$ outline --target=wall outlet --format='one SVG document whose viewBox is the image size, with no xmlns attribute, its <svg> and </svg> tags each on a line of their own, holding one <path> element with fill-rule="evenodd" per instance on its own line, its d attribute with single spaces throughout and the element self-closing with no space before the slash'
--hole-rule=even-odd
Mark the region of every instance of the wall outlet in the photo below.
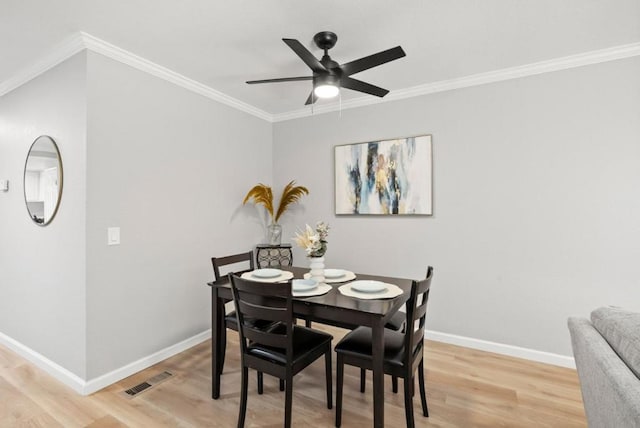
<svg viewBox="0 0 640 428">
<path fill-rule="evenodd" d="M 5 180 L 3 179 L 1 180 L 0 181 L 0 191 L 7 192 L 9 189 L 9 180 Z"/>
</svg>

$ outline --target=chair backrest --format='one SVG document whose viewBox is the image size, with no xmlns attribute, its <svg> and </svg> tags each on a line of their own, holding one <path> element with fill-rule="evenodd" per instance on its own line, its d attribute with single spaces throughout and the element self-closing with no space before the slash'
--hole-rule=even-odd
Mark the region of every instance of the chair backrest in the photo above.
<svg viewBox="0 0 640 428">
<path fill-rule="evenodd" d="M 406 304 L 407 314 L 407 325 L 405 335 L 405 349 L 412 352 L 405 352 L 405 364 L 410 364 L 418 352 L 422 352 L 424 337 L 424 330 L 427 306 L 431 282 L 433 274 L 433 269 L 430 265 L 427 269 L 427 274 L 425 280 L 413 281 L 410 297 Z"/>
<path fill-rule="evenodd" d="M 291 267 L 293 264 L 293 253 L 290 245 L 286 246 L 263 246 L 259 245 L 256 250 L 256 259 L 258 268 L 287 267 Z"/>
<path fill-rule="evenodd" d="M 249 262 L 248 266 L 240 270 L 233 270 L 234 272 L 239 273 L 243 273 L 249 271 L 254 270 L 255 266 L 254 265 L 253 253 L 254 252 L 250 251 L 245 253 L 241 253 L 233 255 L 221 257 L 214 257 L 211 259 L 214 273 L 215 281 L 217 282 L 224 278 L 226 279 L 228 273 L 221 274 L 220 267 L 233 265 L 238 263 Z"/>
<path fill-rule="evenodd" d="M 246 354 L 248 343 L 270 346 L 286 350 L 288 364 L 293 361 L 293 322 L 292 289 L 291 282 L 281 283 L 270 283 L 258 282 L 245 279 L 236 274 L 229 274 L 238 321 L 238 329 L 240 337 L 242 355 Z M 278 322 L 286 327 L 285 329 L 280 328 L 275 331 L 266 330 L 256 327 L 252 320 L 257 319 Z"/>
</svg>

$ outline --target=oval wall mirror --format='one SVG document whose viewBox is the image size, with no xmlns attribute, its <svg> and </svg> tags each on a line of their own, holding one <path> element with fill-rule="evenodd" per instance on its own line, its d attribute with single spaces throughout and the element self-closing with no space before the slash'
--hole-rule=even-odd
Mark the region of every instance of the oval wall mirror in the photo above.
<svg viewBox="0 0 640 428">
<path fill-rule="evenodd" d="M 24 193 L 26 206 L 30 217 L 34 223 L 40 226 L 47 226 L 53 219 L 58 209 L 62 192 L 63 177 L 61 155 L 55 142 L 50 136 L 40 136 L 32 144 L 26 159 L 24 174 Z"/>
</svg>

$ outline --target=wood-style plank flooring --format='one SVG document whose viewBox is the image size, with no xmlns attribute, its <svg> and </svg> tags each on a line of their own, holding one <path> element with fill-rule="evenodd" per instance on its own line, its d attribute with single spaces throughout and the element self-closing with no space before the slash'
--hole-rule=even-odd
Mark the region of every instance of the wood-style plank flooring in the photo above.
<svg viewBox="0 0 640 428">
<path fill-rule="evenodd" d="M 230 331 L 225 372 L 222 378 L 222 394 L 219 400 L 211 400 L 210 373 L 210 343 L 203 343 L 88 397 L 80 396 L 8 349 L 0 347 L 0 427 L 232 427 L 236 426 L 239 400 L 240 377 L 237 333 Z M 418 393 L 414 399 L 416 427 L 586 427 L 577 375 L 574 370 L 428 341 L 426 345 L 426 384 L 430 418 L 421 415 Z M 297 427 L 334 427 L 334 411 L 326 408 L 324 384 L 324 364 L 321 358 L 294 379 L 293 425 Z M 284 398 L 276 379 L 265 375 L 265 394 L 257 396 L 254 371 L 250 375 L 247 427 L 282 427 Z M 368 373 L 367 393 L 359 393 L 359 372 L 357 368 L 346 366 L 345 373 L 343 427 L 368 427 L 372 425 L 371 373 Z M 392 394 L 390 379 L 386 379 L 385 402 L 385 422 L 388 427 L 405 427 L 402 383 L 399 394 Z M 165 370 L 172 372 L 173 377 L 131 399 L 123 397 L 122 391 L 138 384 Z M 314 324 L 314 328 L 320 328 L 334 334 L 334 343 L 344 334 L 344 330 Z"/>
</svg>

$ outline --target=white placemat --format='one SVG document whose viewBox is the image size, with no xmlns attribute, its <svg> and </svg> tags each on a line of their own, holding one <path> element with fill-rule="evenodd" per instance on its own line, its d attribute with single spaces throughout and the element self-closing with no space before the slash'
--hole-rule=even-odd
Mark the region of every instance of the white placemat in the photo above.
<svg viewBox="0 0 640 428">
<path fill-rule="evenodd" d="M 394 298 L 403 294 L 402 289 L 397 286 L 393 284 L 385 283 L 386 287 L 387 287 L 385 291 L 377 293 L 372 293 L 360 292 L 356 291 L 351 288 L 351 284 L 347 284 L 343 285 L 338 288 L 341 294 L 349 297 L 353 297 L 361 299 L 387 299 Z"/>
<path fill-rule="evenodd" d="M 241 278 L 259 282 L 265 282 L 272 283 L 286 281 L 290 279 L 294 276 L 292 272 L 286 271 L 282 271 L 282 274 L 276 277 L 269 278 L 257 277 L 252 274 L 252 272 L 246 272 L 241 275 Z"/>
<path fill-rule="evenodd" d="M 324 282 L 328 284 L 331 283 L 341 283 L 353 280 L 357 277 L 356 276 L 353 272 L 347 271 L 345 271 L 345 275 L 341 276 L 342 277 L 330 278 L 326 278 L 325 276 L 325 280 Z M 310 273 L 306 273 L 305 275 L 304 273 L 304 278 L 307 279 L 311 277 Z"/>
<path fill-rule="evenodd" d="M 293 291 L 292 294 L 293 297 L 304 297 L 319 296 L 325 294 L 331 290 L 333 286 L 326 284 L 321 284 L 314 288 L 314 289 L 302 291 Z"/>
</svg>

